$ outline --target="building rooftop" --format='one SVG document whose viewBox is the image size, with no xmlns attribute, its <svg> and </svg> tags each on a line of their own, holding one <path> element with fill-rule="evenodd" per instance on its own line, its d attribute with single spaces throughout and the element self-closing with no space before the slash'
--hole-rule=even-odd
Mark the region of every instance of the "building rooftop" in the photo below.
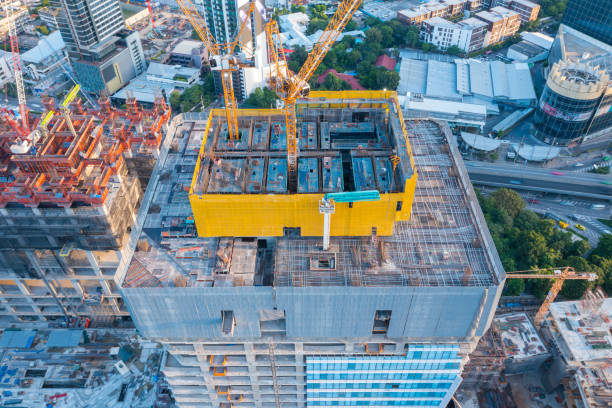
<svg viewBox="0 0 612 408">
<path fill-rule="evenodd" d="M 456 28 L 457 26 L 456 24 L 447 20 L 443 18 L 439 17 L 438 18 L 437 16 L 424 21 L 424 23 L 432 25 L 433 25 L 450 28 Z"/>
<path fill-rule="evenodd" d="M 59 31 L 55 31 L 47 36 L 40 39 L 37 46 L 21 54 L 22 61 L 26 63 L 38 64 L 44 61 L 51 56 L 59 52 L 66 47 Z"/>
<path fill-rule="evenodd" d="M 554 42 L 554 38 L 539 32 L 523 32 L 519 35 L 525 40 L 531 43 L 539 46 L 549 51 Z"/>
<path fill-rule="evenodd" d="M 235 154 L 222 136 L 224 131 L 223 116 L 210 118 L 197 114 L 184 115 L 183 123 L 170 138 L 171 149 L 166 159 L 158 163 L 159 181 L 149 186 L 147 194 L 152 200 L 141 207 L 146 213 L 136 252 L 122 283 L 125 288 L 256 286 L 467 286 L 486 287 L 496 284 L 500 268 L 494 248 L 463 165 L 458 161 L 456 148 L 447 142 L 451 136 L 448 128 L 430 121 L 410 121 L 406 123 L 412 155 L 418 174 L 410 221 L 396 221 L 391 236 L 331 236 L 330 251 L 321 252 L 321 236 L 300 236 L 299 232 L 289 231 L 284 236 L 263 238 L 239 237 L 198 237 L 187 191 L 199 157 L 215 156 L 207 165 L 196 171 L 193 189 L 210 195 L 246 194 L 272 191 L 266 200 L 273 200 L 286 194 L 286 159 L 283 117 L 273 115 L 264 121 L 253 119 L 240 125 L 242 129 L 251 129 L 248 144 L 234 143 Z M 373 154 L 377 177 L 371 177 L 366 162 L 355 156 L 351 183 L 358 189 L 378 188 L 382 192 L 398 189 L 397 183 L 381 177 L 392 172 L 390 164 L 385 164 L 392 141 L 380 132 L 379 110 L 372 109 L 366 122 L 339 122 L 323 117 L 318 124 L 298 121 L 298 128 L 306 137 L 300 138 L 299 186 L 303 194 L 346 190 L 346 160 L 334 159 L 333 145 L 352 143 L 364 154 Z M 333 136 L 329 147 L 323 148 L 328 132 L 340 132 Z M 211 130 L 219 136 L 202 144 L 206 133 Z M 361 109 L 355 118 L 366 118 L 367 109 Z M 332 155 L 329 160 L 312 161 L 327 154 Z M 365 143 L 358 141 L 367 135 L 370 141 Z M 218 222 L 232 223 L 236 221 L 225 219 Z"/>
<path fill-rule="evenodd" d="M 191 55 L 194 49 L 198 49 L 203 48 L 203 44 L 201 41 L 189 40 L 182 40 L 172 49 L 172 53 L 177 54 L 187 55 Z"/>
<path fill-rule="evenodd" d="M 459 21 L 455 24 L 463 28 L 464 27 L 468 27 L 472 28 L 477 27 L 482 27 L 487 25 L 487 23 L 477 18 L 473 17 L 469 17 L 469 18 Z"/>
<path fill-rule="evenodd" d="M 473 102 L 467 97 L 474 97 L 485 102 L 490 101 L 499 102 L 508 101 L 524 103 L 535 101 L 536 97 L 529 66 L 523 63 L 507 64 L 500 61 L 482 61 L 474 59 L 456 59 L 452 62 L 445 62 L 432 59 L 427 61 L 408 58 L 403 58 L 400 67 L 400 83 L 398 90 L 399 95 L 414 94 L 421 94 L 431 98 L 465 102 Z"/>
<path fill-rule="evenodd" d="M 561 349 L 568 360 L 576 362 L 599 360 L 610 358 L 612 347 L 612 298 L 607 298 L 595 302 L 595 305 L 587 302 L 574 301 L 568 302 L 556 302 L 551 305 L 550 311 L 562 345 Z"/>
<path fill-rule="evenodd" d="M 177 81 L 180 77 L 187 79 L 200 72 L 198 68 L 184 67 L 180 65 L 171 65 L 151 62 L 147 69 L 146 74 L 151 80 L 151 76 L 153 79 L 166 80 Z"/>
<path fill-rule="evenodd" d="M 515 313 L 500 316 L 494 319 L 494 323 L 501 337 L 505 356 L 516 361 L 530 358 L 539 355 L 548 353 L 544 344 L 531 322 L 525 313 Z"/>
<path fill-rule="evenodd" d="M 494 23 L 506 18 L 519 14 L 506 8 L 500 6 L 496 6 L 488 10 L 478 12 L 476 15 L 478 18 L 484 21 Z"/>
<path fill-rule="evenodd" d="M 34 329 L 5 329 L 1 338 L 20 336 L 27 339 L 28 345 L 13 345 L 0 353 L 0 375 L 3 405 L 37 407 L 43 406 L 109 408 L 128 406 L 136 408 L 150 407 L 158 401 L 163 402 L 158 394 L 162 388 L 155 376 L 163 355 L 157 344 L 144 341 L 137 336 L 135 330 L 115 329 L 50 329 L 45 326 Z M 120 362 L 113 350 L 115 346 L 129 346 L 133 353 L 133 358 L 126 363 Z M 50 404 L 55 398 L 57 403 Z"/>
<path fill-rule="evenodd" d="M 546 49 L 541 47 L 526 40 L 524 40 L 510 46 L 509 49 L 519 53 L 523 55 L 529 59 L 537 56 L 543 53 L 545 53 L 548 51 Z"/>
</svg>

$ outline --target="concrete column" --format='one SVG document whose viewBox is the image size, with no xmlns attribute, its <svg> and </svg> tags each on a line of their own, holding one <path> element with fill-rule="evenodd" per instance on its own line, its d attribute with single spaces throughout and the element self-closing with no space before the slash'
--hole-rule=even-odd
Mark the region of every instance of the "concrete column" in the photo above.
<svg viewBox="0 0 612 408">
<path fill-rule="evenodd" d="M 97 276 L 99 277 L 98 282 L 102 289 L 104 294 L 108 296 L 112 295 L 113 293 L 110 286 L 106 280 L 102 278 L 103 276 L 102 272 L 100 268 L 97 260 L 92 251 L 86 250 L 85 252 L 88 259 L 92 268 Z M 107 298 L 113 309 L 114 313 L 118 314 L 120 313 L 120 309 L 116 299 L 112 297 Z"/>
</svg>

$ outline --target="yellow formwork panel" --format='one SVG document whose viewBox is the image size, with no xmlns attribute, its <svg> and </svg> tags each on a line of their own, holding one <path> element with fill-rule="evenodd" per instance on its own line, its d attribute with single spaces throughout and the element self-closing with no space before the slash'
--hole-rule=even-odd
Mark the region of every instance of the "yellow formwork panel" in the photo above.
<svg viewBox="0 0 612 408">
<path fill-rule="evenodd" d="M 202 237 L 229 236 L 255 237 L 260 236 L 284 236 L 284 228 L 300 228 L 301 236 L 323 236 L 323 215 L 319 213 L 319 200 L 324 197 L 324 193 L 310 194 L 196 194 L 193 190 L 200 166 L 198 159 L 192 181 L 189 198 L 198 235 Z M 369 236 L 375 227 L 378 235 L 387 236 L 392 235 L 395 221 L 409 221 L 416 185 L 417 175 L 408 141 L 406 140 L 411 167 L 413 171 L 412 177 L 406 180 L 403 192 L 381 194 L 381 200 L 373 202 L 335 203 L 335 212 L 331 218 L 331 236 Z M 355 102 L 354 99 L 387 99 L 385 105 L 392 102 L 397 110 L 406 137 L 406 132 L 394 91 L 350 91 L 336 92 L 314 91 L 307 105 L 335 108 L 345 108 L 354 102 L 362 106 L 368 101 Z M 260 110 L 238 110 L 238 117 L 271 116 L 281 116 L 283 111 L 266 109 Z M 224 110 L 216 109 L 211 111 L 200 151 L 202 157 L 213 116 L 224 116 Z M 321 102 L 316 98 L 347 99 L 347 101 L 332 104 Z M 382 107 L 380 102 L 372 102 L 370 107 Z"/>
<path fill-rule="evenodd" d="M 300 228 L 302 236 L 323 236 L 323 216 L 319 212 L 319 201 L 324 194 L 209 194 L 197 195 L 193 194 L 189 196 L 198 235 L 203 237 L 222 236 L 282 236 L 285 228 Z M 414 190 L 400 193 L 381 194 L 381 200 L 374 202 L 355 202 L 350 209 L 349 203 L 335 203 L 335 212 L 331 218 L 331 236 L 369 236 L 375 227 L 378 235 L 392 235 L 395 220 L 409 220 Z M 398 202 L 402 202 L 400 211 L 397 210 Z"/>
</svg>

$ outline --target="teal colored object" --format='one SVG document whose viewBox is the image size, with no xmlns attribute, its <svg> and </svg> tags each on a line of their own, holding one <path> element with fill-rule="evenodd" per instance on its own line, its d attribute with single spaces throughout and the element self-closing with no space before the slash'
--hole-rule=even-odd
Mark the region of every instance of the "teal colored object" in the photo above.
<svg viewBox="0 0 612 408">
<path fill-rule="evenodd" d="M 379 191 L 375 190 L 369 190 L 365 191 L 344 192 L 334 193 L 328 193 L 323 197 L 327 200 L 331 199 L 338 203 L 349 202 L 380 201 L 380 195 Z"/>
</svg>

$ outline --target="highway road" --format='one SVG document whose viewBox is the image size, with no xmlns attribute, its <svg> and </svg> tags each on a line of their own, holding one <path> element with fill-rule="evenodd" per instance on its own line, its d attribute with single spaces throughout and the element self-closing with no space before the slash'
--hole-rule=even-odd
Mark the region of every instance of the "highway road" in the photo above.
<svg viewBox="0 0 612 408">
<path fill-rule="evenodd" d="M 602 234 L 610 233 L 612 229 L 597 219 L 610 219 L 612 212 L 610 204 L 602 208 L 593 208 L 593 203 L 602 203 L 599 201 L 577 198 L 571 198 L 548 194 L 525 191 L 517 191 L 527 203 L 527 209 L 543 215 L 548 211 L 560 217 L 569 224 L 568 230 L 576 233 L 586 238 L 592 247 L 596 246 Z M 485 186 L 480 188 L 483 193 L 488 195 L 495 191 L 496 187 Z M 587 229 L 583 231 L 575 227 L 576 223 L 582 225 Z"/>
<path fill-rule="evenodd" d="M 503 163 L 489 163 L 470 161 L 464 161 L 470 177 L 473 184 L 495 187 L 508 187 L 516 189 L 538 192 L 561 194 L 573 196 L 599 199 L 608 201 L 612 200 L 612 176 L 588 173 L 573 174 L 566 171 L 560 171 L 507 164 Z M 557 172 L 561 174 L 553 174 Z"/>
</svg>

